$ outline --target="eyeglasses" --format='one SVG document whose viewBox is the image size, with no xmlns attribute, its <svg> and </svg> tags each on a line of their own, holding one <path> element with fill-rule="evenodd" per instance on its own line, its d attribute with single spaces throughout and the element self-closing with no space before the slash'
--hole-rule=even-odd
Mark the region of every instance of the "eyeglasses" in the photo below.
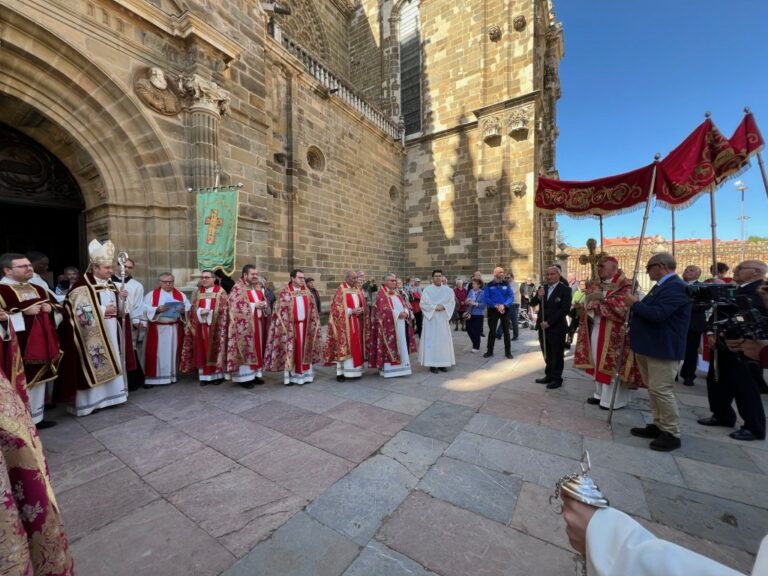
<svg viewBox="0 0 768 576">
<path fill-rule="evenodd" d="M 19 265 L 13 266 L 10 268 L 14 268 L 29 269 L 34 267 L 30 264 L 26 264 L 24 265 Z"/>
<path fill-rule="evenodd" d="M 648 264 L 646 267 L 646 272 L 650 271 L 653 268 L 661 265 L 658 263 L 654 263 L 652 264 Z"/>
<path fill-rule="evenodd" d="M 160 281 L 161 284 L 174 284 L 174 280 L 170 280 L 168 281 Z"/>
</svg>

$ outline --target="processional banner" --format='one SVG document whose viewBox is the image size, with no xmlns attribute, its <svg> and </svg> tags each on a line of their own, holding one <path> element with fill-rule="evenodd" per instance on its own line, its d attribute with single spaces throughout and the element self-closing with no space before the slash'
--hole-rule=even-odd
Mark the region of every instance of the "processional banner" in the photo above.
<svg viewBox="0 0 768 576">
<path fill-rule="evenodd" d="M 646 200 L 653 176 L 654 163 L 643 168 L 622 174 L 589 181 L 565 181 L 540 177 L 538 183 L 535 200 L 536 207 L 549 212 L 564 212 L 576 217 L 608 214 L 631 211 Z"/>
<path fill-rule="evenodd" d="M 198 265 L 199 270 L 208 269 L 213 270 L 220 269 L 227 275 L 231 275 L 235 269 L 235 253 L 238 211 L 239 189 L 238 185 L 216 189 L 204 189 L 199 191 L 197 195 L 197 243 Z"/>
</svg>

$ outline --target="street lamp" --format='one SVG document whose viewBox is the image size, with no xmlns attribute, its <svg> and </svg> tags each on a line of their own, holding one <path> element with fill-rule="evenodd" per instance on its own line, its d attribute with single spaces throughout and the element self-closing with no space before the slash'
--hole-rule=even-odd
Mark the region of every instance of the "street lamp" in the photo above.
<svg viewBox="0 0 768 576">
<path fill-rule="evenodd" d="M 739 218 L 740 222 L 741 242 L 741 261 L 745 261 L 745 220 L 750 218 L 745 215 L 744 208 L 745 192 L 748 188 L 744 182 L 738 179 L 734 184 L 735 188 L 741 193 L 740 214 Z"/>
</svg>

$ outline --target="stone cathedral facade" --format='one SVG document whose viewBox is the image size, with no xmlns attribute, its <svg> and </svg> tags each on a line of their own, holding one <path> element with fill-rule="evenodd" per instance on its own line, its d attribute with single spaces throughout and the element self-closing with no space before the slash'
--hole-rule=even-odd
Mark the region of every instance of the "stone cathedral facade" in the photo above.
<svg viewBox="0 0 768 576">
<path fill-rule="evenodd" d="M 153 285 L 156 274 L 172 269 L 181 285 L 196 275 L 195 190 L 241 183 L 236 264 L 254 262 L 275 282 L 286 280 L 289 268 L 302 267 L 326 295 L 350 265 L 374 274 L 425 275 L 440 266 L 453 278 L 500 264 L 526 277 L 554 258 L 554 220 L 535 211 L 532 198 L 538 175 L 555 172 L 556 102 L 559 96 L 558 64 L 563 54 L 562 30 L 546 0 L 281 0 L 277 4 L 251 0 L 0 0 L 0 208 L 7 224 L 0 234 L 0 251 L 47 251 L 55 270 L 82 263 L 88 239 L 109 237 L 139 263 L 139 278 Z"/>
</svg>

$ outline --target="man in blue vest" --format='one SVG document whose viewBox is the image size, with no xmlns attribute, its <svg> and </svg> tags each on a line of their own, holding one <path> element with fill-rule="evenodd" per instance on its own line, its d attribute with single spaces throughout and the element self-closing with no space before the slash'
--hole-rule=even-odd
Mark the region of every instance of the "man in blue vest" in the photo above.
<svg viewBox="0 0 768 576">
<path fill-rule="evenodd" d="M 657 282 L 641 302 L 635 294 L 628 294 L 624 299 L 631 308 L 630 337 L 631 347 L 636 356 L 638 366 L 649 391 L 654 422 L 642 428 L 631 428 L 630 433 L 635 436 L 652 439 L 649 448 L 658 451 L 669 451 L 680 448 L 679 412 L 673 388 L 679 362 L 684 358 L 692 304 L 686 290 L 687 284 L 675 273 L 676 261 L 670 253 L 657 253 L 649 259 L 646 269 L 649 278 Z"/>
</svg>

